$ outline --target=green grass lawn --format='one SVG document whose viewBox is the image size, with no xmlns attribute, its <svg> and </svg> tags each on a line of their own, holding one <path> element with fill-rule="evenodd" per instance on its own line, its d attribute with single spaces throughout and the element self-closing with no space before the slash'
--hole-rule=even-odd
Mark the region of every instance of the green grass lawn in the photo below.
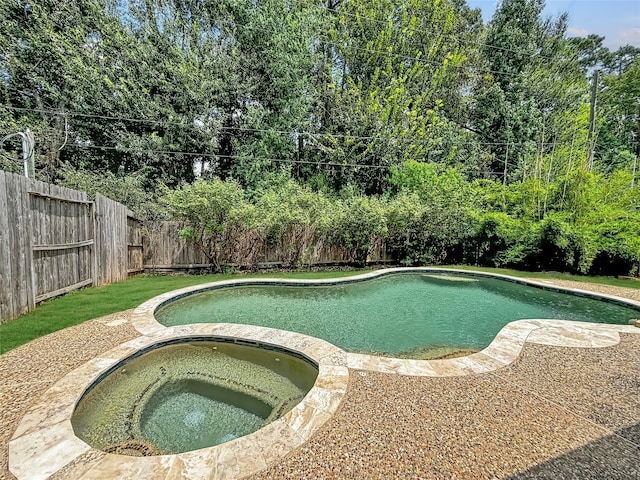
<svg viewBox="0 0 640 480">
<path fill-rule="evenodd" d="M 92 287 L 81 290 L 44 302 L 31 312 L 0 326 L 0 354 L 5 352 L 39 337 L 70 326 L 76 325 L 90 319 L 133 308 L 151 298 L 165 292 L 197 284 L 233 278 L 245 278 L 270 277 L 315 279 L 350 276 L 365 272 L 361 271 L 300 272 L 286 273 L 220 275 L 185 275 L 159 276 L 139 275 L 122 282 L 102 287 Z M 463 266 L 456 266 L 451 268 L 474 270 L 505 274 L 520 277 L 548 279 L 560 279 L 595 283 L 634 288 L 640 288 L 640 281 L 626 280 L 604 277 L 587 277 L 562 274 L 523 272 L 514 270 Z"/>
</svg>

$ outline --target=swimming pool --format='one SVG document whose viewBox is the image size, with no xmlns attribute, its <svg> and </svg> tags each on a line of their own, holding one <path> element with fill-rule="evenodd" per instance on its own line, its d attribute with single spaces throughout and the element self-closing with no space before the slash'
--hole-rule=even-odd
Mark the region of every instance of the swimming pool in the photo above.
<svg viewBox="0 0 640 480">
<path fill-rule="evenodd" d="M 553 289 L 536 288 L 511 281 L 479 275 L 428 271 L 414 272 L 388 274 L 362 281 L 329 281 L 330 285 L 299 285 L 285 282 L 217 288 L 187 296 L 161 306 L 155 313 L 156 319 L 165 326 L 198 323 L 237 323 L 264 326 L 303 333 L 325 340 L 349 352 L 422 359 L 441 358 L 450 355 L 462 355 L 485 348 L 506 324 L 521 319 L 555 319 L 618 324 L 624 324 L 640 315 L 635 308 L 607 301 L 564 293 Z"/>
</svg>

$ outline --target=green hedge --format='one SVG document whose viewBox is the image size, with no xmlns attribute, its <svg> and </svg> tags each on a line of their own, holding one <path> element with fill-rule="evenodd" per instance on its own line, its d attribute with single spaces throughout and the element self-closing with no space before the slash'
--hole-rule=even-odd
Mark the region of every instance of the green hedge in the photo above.
<svg viewBox="0 0 640 480">
<path fill-rule="evenodd" d="M 569 181 L 563 189 L 556 185 L 543 191 L 531 182 L 504 185 L 489 181 L 468 184 L 457 169 L 407 162 L 391 174 L 389 194 L 380 197 L 362 195 L 352 187 L 333 195 L 302 186 L 289 179 L 272 181 L 248 195 L 236 181 L 203 180 L 172 190 L 166 189 L 161 201 L 172 215 L 188 221 L 189 225 L 181 234 L 206 252 L 215 270 L 237 257 L 257 262 L 250 246 L 260 239 L 278 248 L 288 267 L 296 267 L 304 264 L 313 248 L 319 244 L 347 248 L 354 263 L 364 264 L 373 244 L 381 239 L 396 261 L 404 265 L 466 264 L 536 271 L 555 271 L 581 274 L 626 275 L 638 271 L 640 260 L 640 216 L 637 205 L 640 198 L 637 188 L 624 187 L 619 173 L 610 177 L 584 174 L 580 189 L 584 190 L 586 184 L 598 190 L 575 200 L 576 193 Z"/>
</svg>

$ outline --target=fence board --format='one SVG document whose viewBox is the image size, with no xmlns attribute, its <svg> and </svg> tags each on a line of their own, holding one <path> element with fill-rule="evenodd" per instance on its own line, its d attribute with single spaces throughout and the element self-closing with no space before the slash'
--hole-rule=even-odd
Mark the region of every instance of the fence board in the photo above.
<svg viewBox="0 0 640 480">
<path fill-rule="evenodd" d="M 27 179 L 19 176 L 11 176 L 6 184 L 8 209 L 7 213 L 9 229 L 9 248 L 10 256 L 8 268 L 11 276 L 11 289 L 14 300 L 14 315 L 19 315 L 31 309 L 35 303 L 34 298 L 32 278 L 30 274 L 31 266 L 31 260 L 29 226 L 29 209 L 27 203 L 28 199 L 26 193 Z"/>
<path fill-rule="evenodd" d="M 143 246 L 142 229 L 142 223 L 131 215 L 128 215 L 127 220 L 127 256 L 128 254 L 127 268 L 129 273 L 136 273 L 144 270 Z"/>
<path fill-rule="evenodd" d="M 93 239 L 88 240 L 77 242 L 58 244 L 33 245 L 32 248 L 33 251 L 46 251 L 63 250 L 67 250 L 82 247 L 93 245 L 94 243 Z"/>
<path fill-rule="evenodd" d="M 16 317 L 16 308 L 14 302 L 11 269 L 6 267 L 10 264 L 12 254 L 9 237 L 11 230 L 9 227 L 9 219 L 7 214 L 2 214 L 2 212 L 8 212 L 8 203 L 7 180 L 4 172 L 0 170 L 0 265 L 4 266 L 0 270 L 0 319 Z"/>
</svg>

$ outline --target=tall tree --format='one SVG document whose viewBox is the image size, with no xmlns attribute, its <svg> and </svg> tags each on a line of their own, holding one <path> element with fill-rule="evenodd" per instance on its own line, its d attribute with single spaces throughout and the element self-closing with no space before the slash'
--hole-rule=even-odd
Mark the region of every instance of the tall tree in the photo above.
<svg viewBox="0 0 640 480">
<path fill-rule="evenodd" d="M 638 169 L 638 160 L 640 156 L 640 57 L 623 69 L 622 74 L 613 73 L 605 76 L 603 81 L 604 87 L 600 97 L 600 118 L 596 151 L 600 166 L 603 170 L 608 171 L 616 169 Z"/>
<path fill-rule="evenodd" d="M 228 132 L 233 136 L 232 147 L 233 157 L 221 163 L 226 170 L 225 174 L 241 178 L 244 183 L 251 186 L 257 185 L 265 173 L 284 167 L 289 167 L 299 161 L 303 144 L 303 132 L 313 131 L 317 126 L 314 110 L 318 88 L 318 71 L 322 63 L 322 51 L 318 41 L 321 29 L 328 18 L 328 13 L 322 4 L 312 0 L 269 0 L 261 2 L 246 2 L 246 13 L 236 28 L 236 42 L 232 53 L 239 61 L 245 89 L 236 96 L 232 117 L 239 130 Z"/>
<path fill-rule="evenodd" d="M 455 33 L 464 30 L 455 6 L 447 2 L 433 2 L 421 0 L 395 0 L 375 1 L 344 2 L 335 15 L 336 28 L 328 40 L 329 49 L 327 75 L 330 80 L 326 94 L 332 97 L 330 112 L 324 112 L 323 130 L 313 160 L 331 163 L 324 171 L 334 185 L 356 183 L 369 193 L 380 192 L 385 188 L 389 168 L 406 160 L 441 161 L 451 154 L 451 148 L 442 148 L 443 138 L 449 139 L 456 128 L 447 118 L 446 108 L 453 105 L 461 95 L 463 82 L 459 80 L 465 60 L 465 46 L 456 42 Z"/>
<path fill-rule="evenodd" d="M 564 14 L 554 20 L 540 18 L 545 4 L 544 0 L 506 0 L 501 3 L 488 27 L 484 54 L 487 72 L 474 97 L 475 105 L 473 120 L 481 140 L 492 155 L 486 165 L 487 175 L 507 182 L 525 179 L 528 175 L 541 176 L 543 158 L 550 153 L 561 138 L 565 140 L 583 126 L 574 122 L 568 125 L 563 112 L 580 106 L 586 99 L 586 82 L 579 68 L 578 59 L 564 37 L 568 18 Z"/>
<path fill-rule="evenodd" d="M 35 133 L 38 148 L 37 169 L 45 178 L 53 178 L 66 153 L 61 151 L 61 146 L 68 142 L 70 133 L 67 120 L 59 112 L 70 110 L 84 99 L 95 100 L 97 86 L 95 73 L 91 60 L 93 44 L 105 22 L 105 6 L 103 2 L 82 1 L 61 3 L 47 0 L 40 2 L 6 0 L 0 3 L 0 16 L 2 24 L 0 31 L 0 44 L 3 55 L 3 88 L 10 114 L 21 128 L 30 127 Z"/>
</svg>

